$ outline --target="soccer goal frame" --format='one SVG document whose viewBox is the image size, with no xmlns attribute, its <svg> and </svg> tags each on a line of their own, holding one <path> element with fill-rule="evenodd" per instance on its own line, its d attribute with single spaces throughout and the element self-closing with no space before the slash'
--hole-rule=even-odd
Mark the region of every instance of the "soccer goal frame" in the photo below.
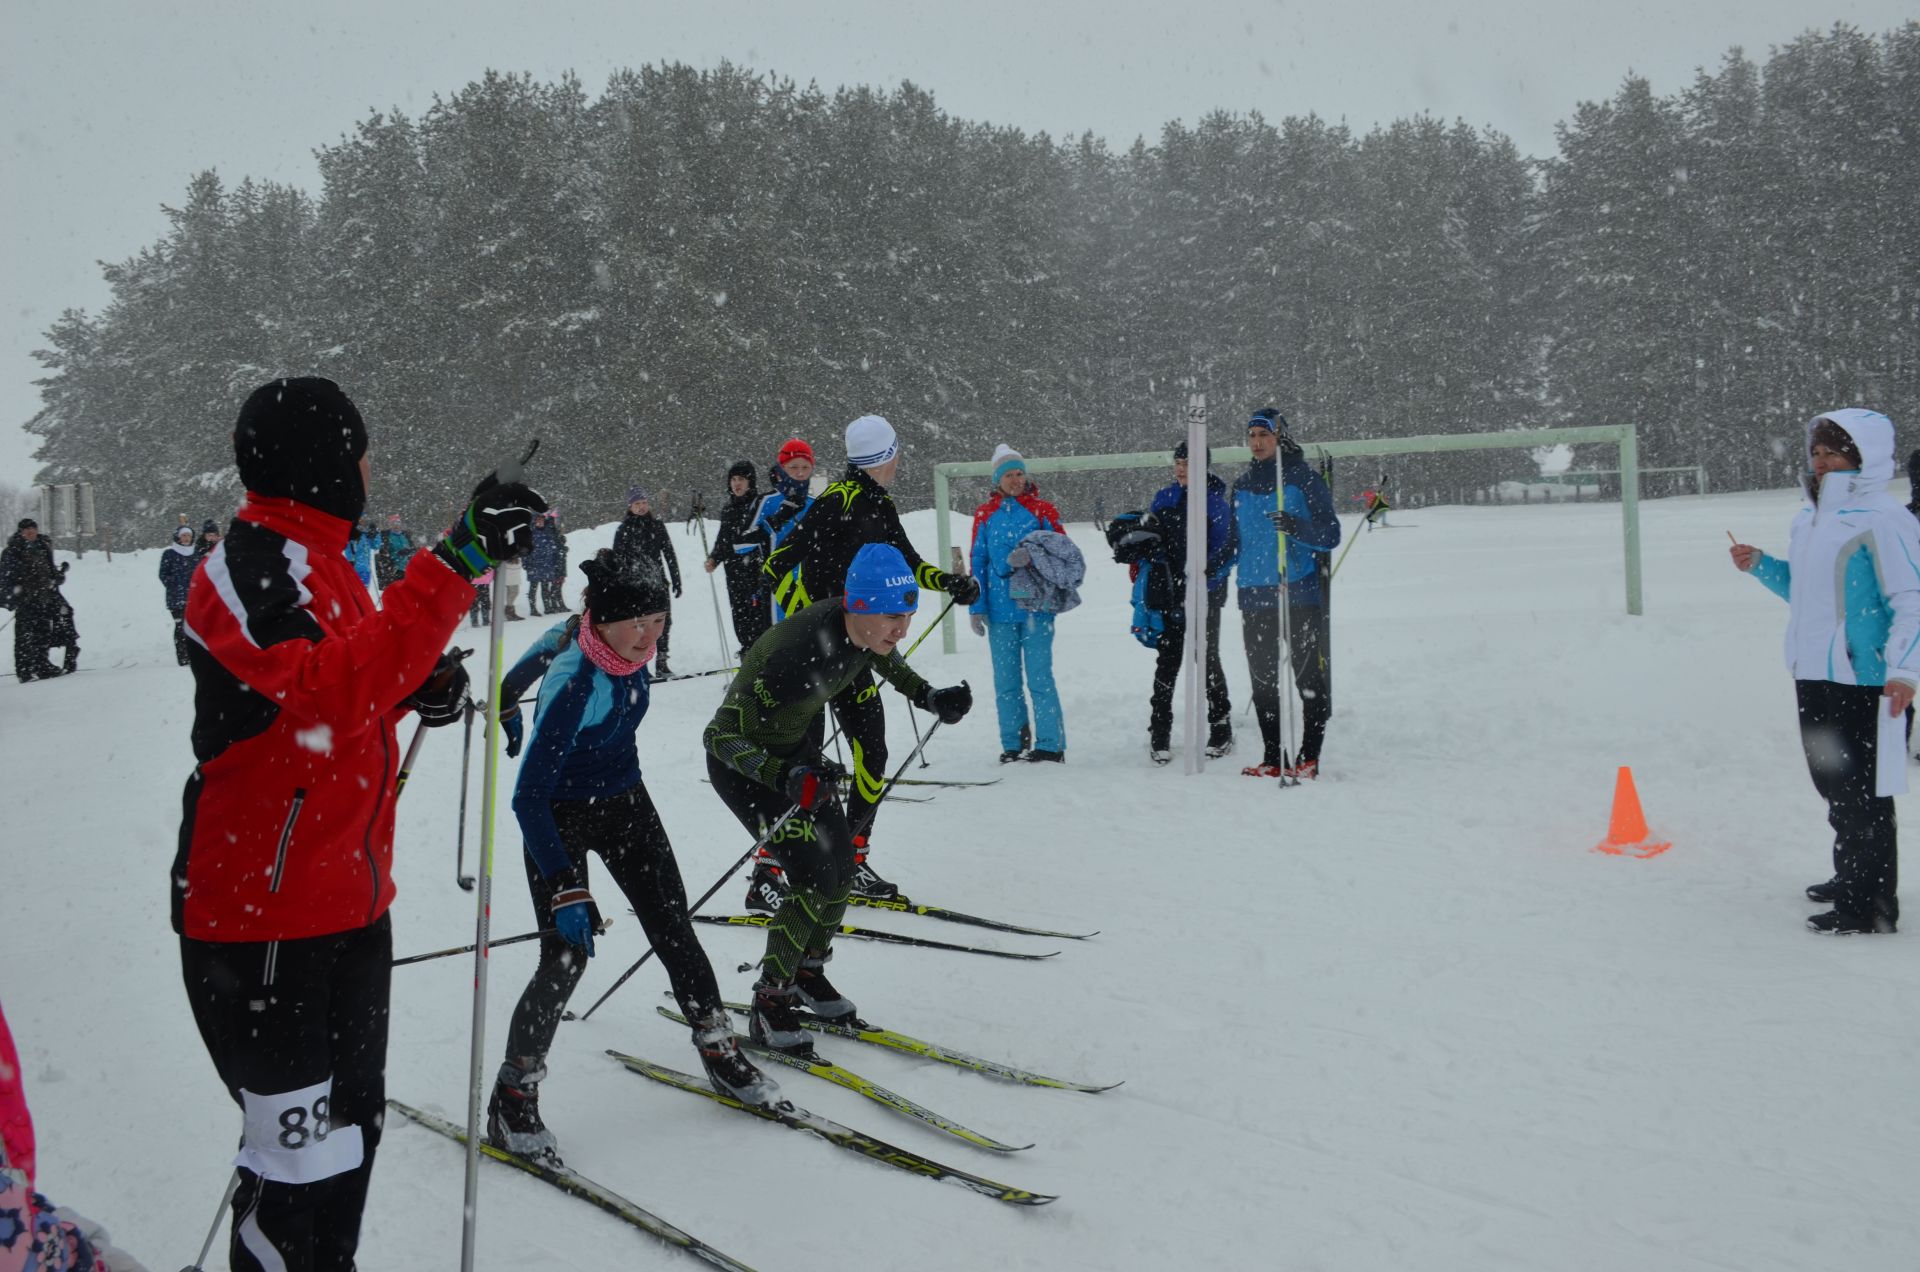
<svg viewBox="0 0 1920 1272">
<path fill-rule="evenodd" d="M 1631 424 L 1552 428 L 1523 431 L 1415 436 L 1303 444 L 1308 458 L 1392 455 L 1494 449 L 1533 449 L 1560 444 L 1612 444 L 1618 448 L 1622 514 L 1626 612 L 1635 617 L 1643 614 L 1639 505 L 1639 468 L 1635 427 Z M 1172 450 L 1168 450 L 1077 456 L 1031 457 L 1024 462 L 1031 473 L 1171 468 Z M 951 559 L 951 482 L 958 477 L 992 477 L 991 462 L 940 462 L 933 467 L 934 506 L 942 515 L 936 517 L 939 562 Z M 1243 445 L 1210 448 L 1213 465 L 1249 462 L 1252 453 Z M 957 626 L 951 611 L 942 622 L 942 651 L 947 654 L 957 653 Z"/>
</svg>

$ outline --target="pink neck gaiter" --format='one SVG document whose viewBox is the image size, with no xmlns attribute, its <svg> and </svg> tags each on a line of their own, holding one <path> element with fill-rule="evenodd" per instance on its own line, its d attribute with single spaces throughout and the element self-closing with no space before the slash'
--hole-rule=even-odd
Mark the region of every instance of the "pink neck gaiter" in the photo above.
<svg viewBox="0 0 1920 1272">
<path fill-rule="evenodd" d="M 653 656 L 654 646 L 649 644 L 638 661 L 630 661 L 616 652 L 600 638 L 594 628 L 594 618 L 590 612 L 583 614 L 577 637 L 581 649 L 594 665 L 611 676 L 620 677 L 630 676 L 639 671 Z"/>
</svg>

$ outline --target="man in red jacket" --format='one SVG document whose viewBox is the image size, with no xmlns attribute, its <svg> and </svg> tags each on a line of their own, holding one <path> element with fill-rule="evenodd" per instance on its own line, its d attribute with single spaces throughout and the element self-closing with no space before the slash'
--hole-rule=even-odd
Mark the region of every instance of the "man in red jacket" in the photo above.
<svg viewBox="0 0 1920 1272">
<path fill-rule="evenodd" d="M 189 1004 L 218 1074 L 246 1115 L 229 1258 L 233 1269 L 351 1269 L 383 1111 L 391 949 L 389 920 L 398 720 L 411 708 L 433 726 L 458 720 L 468 681 L 457 661 L 441 653 L 474 599 L 473 576 L 531 548 L 531 521 L 546 505 L 524 486 L 486 481 L 440 548 L 416 554 L 377 608 L 342 551 L 366 503 L 366 429 L 354 404 L 331 380 L 279 380 L 255 390 L 243 406 L 232 437 L 246 496 L 229 534 L 194 574 L 184 619 L 196 692 L 192 739 L 197 765 L 188 781 L 171 892 Z"/>
</svg>

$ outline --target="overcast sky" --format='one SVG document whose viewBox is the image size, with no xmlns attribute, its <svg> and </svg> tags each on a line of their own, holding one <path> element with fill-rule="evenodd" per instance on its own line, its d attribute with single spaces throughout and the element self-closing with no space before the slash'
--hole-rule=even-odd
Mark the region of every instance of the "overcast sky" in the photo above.
<svg viewBox="0 0 1920 1272">
<path fill-rule="evenodd" d="M 1433 0 L 1175 0 L 783 0 L 751 4 L 710 0 L 549 0 L 542 6 L 498 0 L 310 0 L 298 5 L 231 0 L 0 0 L 0 118 L 5 121 L 0 262 L 0 482 L 27 483 L 35 440 L 19 428 L 40 407 L 31 350 L 65 307 L 98 311 L 109 297 L 95 262 L 128 258 L 165 232 L 161 203 L 178 204 L 191 173 L 216 167 L 231 186 L 245 175 L 319 189 L 312 148 L 335 140 L 375 108 L 414 114 L 491 68 L 551 78 L 572 69 L 595 94 L 614 68 L 675 60 L 708 67 L 721 59 L 832 88 L 913 80 L 953 115 L 1062 136 L 1092 130 L 1120 148 L 1171 119 L 1193 121 L 1213 108 L 1341 119 L 1357 130 L 1422 111 L 1504 131 L 1528 154 L 1551 154 L 1555 127 L 1579 101 L 1610 97 L 1630 68 L 1671 94 L 1737 44 L 1762 61 L 1769 46 L 1842 20 L 1877 33 L 1920 15 L 1920 0 L 1472 0 L 1455 5 Z"/>
</svg>

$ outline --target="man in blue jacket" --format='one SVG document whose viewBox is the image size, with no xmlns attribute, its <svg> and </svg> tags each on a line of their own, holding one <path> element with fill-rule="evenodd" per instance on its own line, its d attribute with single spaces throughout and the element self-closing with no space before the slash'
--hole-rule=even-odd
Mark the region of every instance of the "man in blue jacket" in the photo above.
<svg viewBox="0 0 1920 1272">
<path fill-rule="evenodd" d="M 1247 776 L 1315 778 L 1326 727 L 1331 714 L 1330 625 L 1324 555 L 1341 542 L 1341 532 L 1330 490 L 1289 434 L 1285 417 L 1271 407 L 1257 412 L 1247 424 L 1248 445 L 1254 460 L 1233 486 L 1233 513 L 1239 538 L 1238 595 L 1256 713 L 1263 739 L 1262 763 L 1241 770 Z M 1304 728 L 1294 757 L 1284 754 L 1280 737 L 1279 634 L 1282 617 L 1279 536 L 1287 537 L 1285 612 L 1292 669 L 1302 700 Z"/>
<path fill-rule="evenodd" d="M 1163 765 L 1171 761 L 1172 698 L 1182 660 L 1186 628 L 1186 529 L 1190 488 L 1187 444 L 1182 441 L 1174 451 L 1174 482 L 1156 493 L 1149 510 L 1162 536 L 1162 556 L 1149 575 L 1147 606 L 1165 614 L 1165 628 L 1159 641 L 1150 708 L 1149 751 L 1152 762 Z M 1236 529 L 1224 482 L 1204 469 L 1211 455 L 1204 456 L 1201 473 L 1206 525 L 1206 571 L 1208 602 L 1206 653 L 1206 687 L 1209 727 L 1207 756 L 1217 758 L 1232 752 L 1231 703 L 1219 653 L 1219 624 L 1236 547 Z"/>
</svg>

